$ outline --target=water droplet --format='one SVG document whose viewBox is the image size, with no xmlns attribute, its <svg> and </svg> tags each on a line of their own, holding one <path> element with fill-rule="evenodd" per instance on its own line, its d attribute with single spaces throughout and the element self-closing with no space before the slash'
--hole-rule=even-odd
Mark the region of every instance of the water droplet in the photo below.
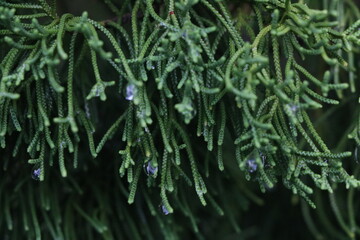
<svg viewBox="0 0 360 240">
<path fill-rule="evenodd" d="M 163 22 L 160 22 L 159 26 L 165 26 L 167 25 Z"/>
<path fill-rule="evenodd" d="M 91 117 L 90 110 L 87 100 L 85 103 L 85 109 L 86 115 L 88 119 Z"/>
<path fill-rule="evenodd" d="M 134 84 L 128 84 L 126 88 L 126 90 L 125 99 L 129 101 L 133 100 L 136 93 L 136 88 Z"/>
<path fill-rule="evenodd" d="M 255 159 L 250 159 L 246 161 L 248 162 L 247 163 L 248 171 L 251 173 L 255 172 L 257 170 L 257 166 L 258 167 L 256 162 Z"/>
<path fill-rule="evenodd" d="M 259 155 L 262 161 L 263 166 L 265 166 L 266 156 L 267 155 L 265 155 L 261 152 L 259 152 Z"/>
<path fill-rule="evenodd" d="M 96 88 L 95 92 L 95 96 L 98 97 L 100 96 L 100 89 L 98 88 Z"/>
<path fill-rule="evenodd" d="M 360 147 L 355 147 L 354 156 L 354 158 L 357 164 L 359 164 L 359 160 L 358 149 Z"/>
<path fill-rule="evenodd" d="M 41 170 L 39 167 L 34 167 L 32 171 L 31 176 L 33 179 L 38 181 L 40 180 Z"/>
<path fill-rule="evenodd" d="M 153 166 L 153 165 L 152 161 L 150 161 L 146 163 L 145 162 L 144 167 L 145 173 L 149 176 L 157 177 L 156 176 L 158 170 L 158 167 L 157 166 Z"/>
<path fill-rule="evenodd" d="M 160 207 L 161 210 L 164 215 L 168 215 L 170 213 L 164 204 L 161 204 Z"/>
<path fill-rule="evenodd" d="M 64 148 L 66 144 L 65 141 L 61 141 L 59 146 L 60 148 Z"/>
<path fill-rule="evenodd" d="M 295 104 L 287 104 L 287 105 L 292 112 L 294 113 L 298 111 L 299 107 Z"/>
<path fill-rule="evenodd" d="M 151 69 L 155 69 L 155 65 L 154 67 L 152 64 Z"/>
<path fill-rule="evenodd" d="M 266 161 L 266 156 L 261 152 L 259 154 L 264 164 L 265 159 Z"/>
</svg>

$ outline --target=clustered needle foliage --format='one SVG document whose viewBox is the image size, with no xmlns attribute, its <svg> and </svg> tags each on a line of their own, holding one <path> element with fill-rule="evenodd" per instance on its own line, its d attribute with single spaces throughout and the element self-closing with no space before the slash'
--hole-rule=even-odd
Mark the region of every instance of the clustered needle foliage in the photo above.
<svg viewBox="0 0 360 240">
<path fill-rule="evenodd" d="M 283 186 L 302 199 L 304 216 L 313 234 L 319 239 L 328 235 L 353 240 L 360 230 L 355 223 L 355 215 L 349 215 L 350 223 L 344 220 L 335 199 L 335 189 L 340 182 L 353 194 L 360 181 L 344 168 L 344 162 L 352 155 L 351 151 L 331 148 L 315 127 L 314 113 L 327 114 L 323 109 L 337 109 L 349 101 L 358 101 L 351 95 L 357 92 L 356 67 L 360 44 L 360 13 L 354 2 L 347 0 L 324 1 L 327 5 L 320 10 L 308 7 L 303 1 L 277 0 L 224 1 L 218 0 L 127 0 L 119 1 L 105 0 L 101 3 L 112 12 L 113 18 L 95 22 L 86 11 L 80 16 L 57 13 L 56 1 L 0 1 L 0 162 L 0 238 L 10 239 L 101 239 L 151 239 L 182 239 L 193 232 L 199 239 L 206 235 L 195 213 L 204 210 L 195 201 L 195 192 L 200 203 L 214 215 L 224 216 L 233 232 L 242 232 L 237 222 L 240 214 L 231 207 L 244 211 L 251 201 L 261 205 L 264 201 L 248 186 L 255 181 L 262 192 Z M 329 192 L 332 207 L 340 227 L 339 232 L 326 224 L 326 233 L 316 230 L 308 207 L 317 208 L 314 191 Z M 357 115 L 348 132 L 348 141 L 360 146 L 360 119 Z M 314 61 L 325 70 L 315 76 L 309 63 Z M 184 217 L 190 220 L 183 227 L 176 222 Z"/>
</svg>

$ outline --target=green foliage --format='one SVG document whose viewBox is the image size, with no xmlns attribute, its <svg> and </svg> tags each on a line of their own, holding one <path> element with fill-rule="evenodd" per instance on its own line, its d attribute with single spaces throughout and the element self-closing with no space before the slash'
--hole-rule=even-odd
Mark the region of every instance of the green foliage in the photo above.
<svg viewBox="0 0 360 240">
<path fill-rule="evenodd" d="M 357 115 L 342 133 L 351 140 L 336 140 L 337 147 L 330 147 L 328 140 L 317 129 L 316 123 L 352 100 L 358 90 L 356 79 L 356 62 L 360 48 L 360 13 L 354 2 L 347 0 L 324 1 L 323 11 L 308 7 L 303 1 L 277 0 L 255 0 L 243 2 L 197 0 L 177 1 L 128 0 L 120 4 L 110 0 L 103 0 L 104 4 L 117 18 L 95 22 L 86 11 L 80 16 L 57 13 L 54 0 L 27 3 L 0 0 L 0 132 L 2 169 L 0 183 L 0 235 L 13 239 L 79 239 L 79 235 L 98 240 L 97 233 L 104 239 L 152 239 L 161 236 L 166 239 L 180 239 L 193 234 L 200 238 L 211 236 L 201 226 L 198 213 L 206 209 L 214 216 L 225 216 L 233 231 L 246 240 L 246 231 L 240 231 L 239 212 L 245 210 L 250 202 L 263 204 L 251 182 L 256 182 L 262 192 L 284 186 L 301 199 L 304 218 L 312 234 L 319 239 L 331 236 L 353 240 L 360 231 L 355 222 L 353 197 L 360 182 L 346 162 L 353 153 L 343 146 L 353 140 L 360 147 L 360 119 Z M 345 220 L 336 198 L 339 183 L 346 186 L 349 221 Z M 339 230 L 328 221 L 321 196 L 328 192 Z M 320 231 L 312 218 L 309 206 L 316 209 L 326 230 Z M 322 67 L 319 75 L 311 64 L 315 62 Z M 185 217 L 191 220 L 183 227 L 178 222 Z M 160 203 L 160 212 L 169 216 L 162 216 L 155 208 Z M 30 171 L 39 182 L 29 179 Z M 131 16 L 128 24 L 123 17 L 127 14 Z M 199 201 L 194 202 L 194 189 Z M 35 165 L 32 171 L 27 164 Z"/>
</svg>

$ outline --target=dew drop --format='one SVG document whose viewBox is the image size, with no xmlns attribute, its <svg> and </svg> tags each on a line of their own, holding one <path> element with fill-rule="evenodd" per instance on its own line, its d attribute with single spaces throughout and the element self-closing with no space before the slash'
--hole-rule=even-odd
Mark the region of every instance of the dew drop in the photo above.
<svg viewBox="0 0 360 240">
<path fill-rule="evenodd" d="M 170 213 L 164 204 L 161 204 L 160 207 L 161 212 L 165 215 L 168 215 Z"/>
<path fill-rule="evenodd" d="M 354 156 L 355 161 L 358 165 L 359 163 L 359 155 L 358 151 L 359 147 L 355 147 Z"/>
<path fill-rule="evenodd" d="M 38 181 L 40 180 L 41 170 L 39 167 L 34 167 L 32 171 L 31 176 L 33 179 Z"/>
<path fill-rule="evenodd" d="M 98 97 L 100 96 L 100 90 L 97 88 L 95 92 L 95 96 Z"/>
<path fill-rule="evenodd" d="M 299 107 L 295 104 L 288 104 L 287 106 L 289 107 L 290 111 L 293 111 L 291 112 L 296 113 L 298 111 Z"/>
<path fill-rule="evenodd" d="M 134 84 L 128 84 L 126 88 L 125 99 L 129 101 L 132 101 L 133 100 L 136 93 L 136 88 Z"/>
<path fill-rule="evenodd" d="M 148 133 L 150 132 L 148 127 L 146 125 L 145 130 L 145 132 Z"/>
<path fill-rule="evenodd" d="M 263 166 L 265 166 L 266 156 L 267 155 L 265 155 L 261 152 L 259 152 L 259 155 L 262 161 Z"/>
<path fill-rule="evenodd" d="M 247 159 L 247 164 L 248 170 L 251 174 L 252 173 L 256 171 L 258 166 L 257 165 L 255 159 L 249 159 L 248 161 Z"/>
<path fill-rule="evenodd" d="M 87 100 L 85 103 L 85 109 L 86 115 L 88 119 L 91 117 L 90 110 Z"/>
<path fill-rule="evenodd" d="M 62 150 L 66 145 L 65 141 L 61 141 L 59 145 L 59 146 Z"/>
<path fill-rule="evenodd" d="M 153 165 L 152 161 L 150 161 L 144 164 L 144 170 L 147 175 L 150 176 L 156 177 L 157 171 L 158 171 L 158 167 L 157 166 L 153 166 Z"/>
</svg>

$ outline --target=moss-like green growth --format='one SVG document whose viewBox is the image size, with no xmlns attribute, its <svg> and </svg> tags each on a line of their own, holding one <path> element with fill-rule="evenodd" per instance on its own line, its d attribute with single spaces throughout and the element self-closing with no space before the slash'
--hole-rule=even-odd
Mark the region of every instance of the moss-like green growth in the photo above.
<svg viewBox="0 0 360 240">
<path fill-rule="evenodd" d="M 120 3 L 110 0 L 99 1 L 99 6 L 105 6 L 116 18 L 96 22 L 85 12 L 79 17 L 69 13 L 58 15 L 55 2 L 42 0 L 29 2 L 0 0 L 0 141 L 1 145 L 0 196 L 0 235 L 7 239 L 100 239 L 159 239 L 185 239 L 195 235 L 205 239 L 234 232 L 241 238 L 251 239 L 251 229 L 240 216 L 250 203 L 264 204 L 252 182 L 256 182 L 262 192 L 285 187 L 292 192 L 295 205 L 301 199 L 304 218 L 313 236 L 319 239 L 331 237 L 354 239 L 360 231 L 355 222 L 353 194 L 360 185 L 354 165 L 346 163 L 353 154 L 352 144 L 360 145 L 356 73 L 360 44 L 360 12 L 352 0 L 330 0 L 318 5 L 321 10 L 309 7 L 302 1 L 278 0 L 221 1 L 205 0 L 125 0 Z M 201 211 L 207 211 L 209 216 L 224 216 L 229 227 L 215 233 L 200 222 L 208 216 Z M 344 219 L 335 191 L 338 186 L 346 186 L 348 220 Z M 327 203 L 321 199 L 324 192 L 328 192 L 338 229 L 326 214 Z M 319 229 L 308 207 L 317 208 L 323 231 Z M 332 118 L 348 118 L 341 125 Z M 252 236 L 268 239 L 260 232 Z M 341 138 L 332 140 L 330 132 Z"/>
</svg>

